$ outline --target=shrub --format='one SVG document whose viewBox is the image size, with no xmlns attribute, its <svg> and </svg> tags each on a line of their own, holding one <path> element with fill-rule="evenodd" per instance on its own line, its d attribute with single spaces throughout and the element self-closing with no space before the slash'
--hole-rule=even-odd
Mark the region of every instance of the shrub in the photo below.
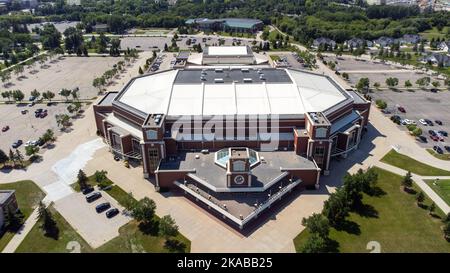
<svg viewBox="0 0 450 273">
<path fill-rule="evenodd" d="M 377 99 L 376 102 L 377 107 L 381 109 L 385 109 L 387 107 L 387 103 L 384 101 L 380 99 Z"/>
</svg>

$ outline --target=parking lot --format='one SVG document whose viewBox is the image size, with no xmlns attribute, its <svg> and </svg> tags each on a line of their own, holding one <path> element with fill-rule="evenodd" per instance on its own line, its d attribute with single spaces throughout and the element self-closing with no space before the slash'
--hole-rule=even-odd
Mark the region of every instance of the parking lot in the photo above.
<svg viewBox="0 0 450 273">
<path fill-rule="evenodd" d="M 163 50 L 166 43 L 169 47 L 171 44 L 171 38 L 167 37 L 122 37 L 121 40 L 121 48 L 124 49 L 129 48 L 133 48 L 144 51 Z M 186 50 L 191 48 L 195 44 L 201 44 L 202 48 L 204 48 L 209 45 L 219 45 L 219 38 L 216 36 L 206 36 L 204 41 L 203 37 L 186 35 L 179 35 L 179 38 L 177 42 L 178 47 L 182 50 Z M 232 45 L 234 38 L 222 38 L 226 41 L 224 45 Z M 251 41 L 241 39 L 241 45 L 251 45 Z M 191 44 L 187 46 L 186 41 L 191 37 Z M 235 39 L 236 41 L 240 39 Z"/>
<path fill-rule="evenodd" d="M 85 199 L 85 196 L 81 193 L 73 193 L 66 197 L 56 201 L 55 203 L 55 207 L 81 236 L 94 248 L 96 248 L 119 235 L 119 228 L 130 221 L 131 217 L 123 213 L 124 208 L 119 205 L 117 201 L 107 194 L 102 191 L 102 197 L 89 204 Z M 120 213 L 112 218 L 107 218 L 105 212 L 97 213 L 95 209 L 96 206 L 105 202 L 109 202 L 112 208 L 119 208 Z M 73 209 L 73 206 L 77 206 L 77 209 Z"/>
<path fill-rule="evenodd" d="M 392 113 L 387 115 L 386 122 L 391 122 L 388 118 L 392 115 L 398 115 L 403 119 L 407 119 L 414 120 L 419 128 L 421 128 L 423 132 L 423 136 L 427 137 L 428 143 L 423 143 L 419 142 L 421 147 L 428 148 L 433 148 L 434 144 L 440 146 L 445 152 L 444 145 L 450 145 L 450 140 L 448 137 L 444 137 L 444 141 L 433 141 L 430 137 L 428 130 L 433 130 L 450 132 L 450 92 L 446 91 L 435 93 L 419 90 L 415 90 L 415 92 L 410 92 L 406 91 L 402 92 L 387 91 L 376 91 L 371 94 L 373 100 L 380 99 L 384 100 L 388 105 L 387 109 Z M 419 121 L 419 119 L 428 119 L 434 122 L 434 126 L 428 126 L 422 125 Z M 407 113 L 402 113 L 398 110 L 398 106 L 404 107 Z M 435 123 L 436 119 L 442 121 L 442 126 Z M 399 125 L 400 129 L 407 131 L 407 129 L 403 126 Z"/>
<path fill-rule="evenodd" d="M 0 105 L 0 128 L 7 126 L 11 127 L 5 132 L 0 132 L 0 148 L 7 153 L 11 147 L 12 143 L 20 139 L 24 142 L 18 149 L 25 155 L 25 144 L 28 140 L 36 140 L 44 134 L 47 129 L 52 129 L 57 137 L 57 135 L 61 134 L 57 126 L 55 116 L 56 114 L 67 113 L 67 104 L 63 103 L 55 103 L 49 106 L 45 103 L 43 104 L 37 104 L 32 107 L 29 107 L 25 104 L 18 105 L 10 104 Z M 37 108 L 47 109 L 47 116 L 43 118 L 35 118 L 35 112 Z M 22 110 L 26 110 L 26 114 L 21 114 Z"/>
<path fill-rule="evenodd" d="M 55 58 L 54 60 L 46 62 L 46 68 L 41 68 L 37 62 L 35 68 L 29 68 L 25 67 L 22 77 L 18 80 L 16 75 L 11 74 L 11 83 L 8 87 L 3 87 L 2 90 L 21 90 L 25 95 L 25 101 L 30 96 L 30 92 L 35 89 L 41 93 L 49 90 L 56 93 L 54 100 L 65 99 L 57 94 L 62 88 L 71 89 L 79 87 L 79 94 L 81 99 L 89 99 L 97 96 L 98 89 L 92 86 L 93 79 L 100 76 L 107 70 L 112 69 L 115 64 L 123 58 L 109 57 L 62 57 L 62 59 Z M 0 100 L 6 101 L 6 98 L 0 98 Z M 33 72 L 34 69 L 38 72 Z"/>
<path fill-rule="evenodd" d="M 291 52 L 268 52 L 267 54 L 270 56 L 277 56 L 280 58 L 281 62 L 279 61 L 276 63 L 281 64 L 281 66 L 294 68 L 299 69 L 304 69 L 304 65 L 300 62 L 297 59 L 296 55 L 295 55 Z M 272 61 L 273 63 L 275 62 L 273 61 Z"/>
<path fill-rule="evenodd" d="M 430 76 L 432 81 L 439 81 L 442 87 L 443 83 L 443 80 L 438 79 L 437 76 L 431 76 L 426 74 L 422 71 L 416 71 L 411 69 L 407 69 L 400 66 L 396 66 L 384 63 L 378 60 L 374 61 L 362 59 L 357 60 L 353 57 L 345 56 L 335 57 L 337 56 L 324 56 L 324 60 L 328 62 L 337 62 L 335 69 L 341 73 L 346 72 L 349 76 L 349 81 L 350 85 L 355 86 L 360 78 L 367 77 L 369 80 L 372 87 L 375 82 L 379 83 L 381 88 L 387 87 L 385 82 L 387 78 L 392 77 L 398 78 L 399 82 L 398 87 L 403 88 L 406 80 L 410 80 L 413 86 L 418 79 L 426 76 Z"/>
</svg>

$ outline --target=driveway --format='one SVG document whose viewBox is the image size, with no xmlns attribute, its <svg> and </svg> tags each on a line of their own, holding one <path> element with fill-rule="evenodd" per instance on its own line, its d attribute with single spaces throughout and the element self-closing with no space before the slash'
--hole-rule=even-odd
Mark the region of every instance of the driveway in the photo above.
<svg viewBox="0 0 450 273">
<path fill-rule="evenodd" d="M 71 225 L 83 238 L 91 247 L 96 248 L 119 235 L 118 231 L 120 227 L 129 222 L 131 218 L 123 213 L 124 208 L 118 204 L 116 200 L 111 197 L 104 192 L 102 192 L 102 197 L 91 203 L 88 203 L 85 199 L 84 195 L 80 193 L 73 193 L 61 199 L 57 200 L 54 204 L 55 207 Z M 99 204 L 105 202 L 109 202 L 112 207 L 117 208 L 122 212 L 110 219 L 106 217 L 105 212 L 101 213 L 96 212 L 95 207 Z"/>
</svg>

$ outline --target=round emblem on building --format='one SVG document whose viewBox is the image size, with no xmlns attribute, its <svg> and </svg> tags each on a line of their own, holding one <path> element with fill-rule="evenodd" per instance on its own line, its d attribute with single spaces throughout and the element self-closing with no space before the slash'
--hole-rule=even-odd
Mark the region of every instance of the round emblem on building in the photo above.
<svg viewBox="0 0 450 273">
<path fill-rule="evenodd" d="M 243 176 L 242 175 L 238 175 L 234 177 L 234 182 L 239 185 L 243 183 L 244 183 L 245 180 Z"/>
</svg>

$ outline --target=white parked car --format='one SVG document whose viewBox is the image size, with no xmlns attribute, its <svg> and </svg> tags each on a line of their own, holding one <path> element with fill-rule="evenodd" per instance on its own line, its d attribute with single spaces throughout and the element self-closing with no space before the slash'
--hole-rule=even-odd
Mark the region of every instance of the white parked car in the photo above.
<svg viewBox="0 0 450 273">
<path fill-rule="evenodd" d="M 30 140 L 26 142 L 24 146 L 26 147 L 29 146 L 36 146 L 38 143 L 38 141 L 34 140 Z"/>
<path fill-rule="evenodd" d="M 402 125 L 412 125 L 417 123 L 413 120 L 405 119 L 404 118 L 401 122 Z"/>
<path fill-rule="evenodd" d="M 419 121 L 422 125 L 427 126 L 428 126 L 428 123 L 423 119 L 419 119 Z"/>
</svg>

